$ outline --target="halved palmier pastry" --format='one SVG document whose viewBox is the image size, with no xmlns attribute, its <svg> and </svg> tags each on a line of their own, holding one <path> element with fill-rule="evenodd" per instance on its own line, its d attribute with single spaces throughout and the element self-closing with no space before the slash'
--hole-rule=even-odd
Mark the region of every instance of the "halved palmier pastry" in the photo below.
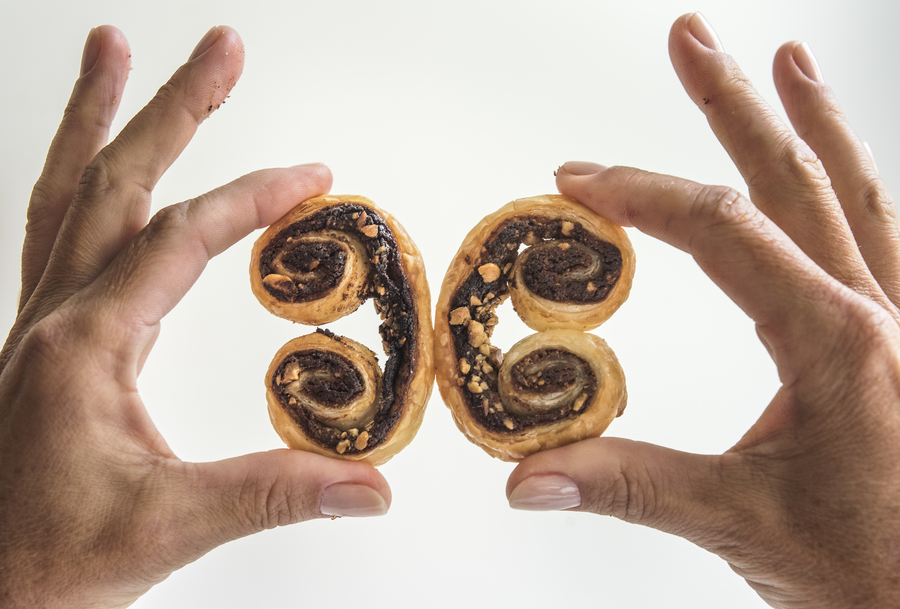
<svg viewBox="0 0 900 609">
<path fill-rule="evenodd" d="M 387 360 L 382 371 L 372 350 L 352 340 L 321 329 L 288 342 L 278 352 L 267 370 L 265 382 L 270 418 L 279 436 L 292 448 L 380 465 L 409 444 L 420 426 L 433 383 L 434 374 L 430 298 L 422 256 L 412 240 L 397 220 L 364 197 L 326 195 L 305 201 L 268 228 L 253 246 L 250 270 L 252 291 L 271 313 L 303 324 L 316 325 L 333 321 L 354 311 L 370 297 L 383 321 L 379 330 Z"/>
<path fill-rule="evenodd" d="M 635 267 L 633 248 L 623 229 L 562 195 L 548 195 L 516 200 L 483 219 L 467 236 L 444 277 L 435 315 L 435 363 L 439 390 L 457 425 L 470 440 L 497 458 L 513 461 L 542 450 L 601 435 L 613 419 L 624 411 L 626 400 L 625 377 L 614 353 L 601 338 L 585 333 L 607 320 L 628 297 Z M 525 324 L 539 332 L 517 343 L 506 355 L 490 342 L 494 327 L 499 323 L 495 310 L 508 297 Z"/>
</svg>

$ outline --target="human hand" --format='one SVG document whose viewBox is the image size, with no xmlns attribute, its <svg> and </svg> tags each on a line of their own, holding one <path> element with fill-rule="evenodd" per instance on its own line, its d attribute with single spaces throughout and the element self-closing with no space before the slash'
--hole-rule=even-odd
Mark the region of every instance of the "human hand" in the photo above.
<svg viewBox="0 0 900 609">
<path fill-rule="evenodd" d="M 507 491 L 511 506 L 526 509 L 571 509 L 613 516 L 683 537 L 722 557 L 773 607 L 884 607 L 900 605 L 900 482 L 900 239 L 894 206 L 867 149 L 850 128 L 806 45 L 786 43 L 776 54 L 773 76 L 796 136 L 756 92 L 701 15 L 680 17 L 670 33 L 670 55 L 681 81 L 746 180 L 750 199 L 730 188 L 709 186 L 629 168 L 567 162 L 558 172 L 558 189 L 614 221 L 636 228 L 692 254 L 702 269 L 752 318 L 777 367 L 782 386 L 759 420 L 732 449 L 719 456 L 693 455 L 648 444 L 607 437 L 586 441 L 525 458 L 510 476 Z"/>
<path fill-rule="evenodd" d="M 221 104 L 243 70 L 243 46 L 236 32 L 223 26 L 211 29 L 190 59 L 108 146 L 104 146 L 130 66 L 129 47 L 119 30 L 105 25 L 93 30 L 85 47 L 82 70 L 29 205 L 19 312 L 0 357 L 0 604 L 4 607 L 124 607 L 172 572 L 225 542 L 268 528 L 331 515 L 383 515 L 390 503 L 390 490 L 382 476 L 370 466 L 284 449 L 209 463 L 184 463 L 176 457 L 156 430 L 136 390 L 136 380 L 159 331 L 159 320 L 178 303 L 212 258 L 253 230 L 268 225 L 302 200 L 329 191 L 331 173 L 321 164 L 259 171 L 189 201 L 162 209 L 148 222 L 150 196 L 156 182 L 189 142 L 199 124 Z"/>
</svg>

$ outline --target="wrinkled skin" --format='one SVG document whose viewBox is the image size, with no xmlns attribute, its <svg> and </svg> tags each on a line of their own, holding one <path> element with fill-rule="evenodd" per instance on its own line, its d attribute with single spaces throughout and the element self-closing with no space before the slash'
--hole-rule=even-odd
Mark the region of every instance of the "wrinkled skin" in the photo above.
<svg viewBox="0 0 900 609">
<path fill-rule="evenodd" d="M 512 506 L 525 509 L 572 509 L 613 516 L 681 536 L 725 559 L 772 607 L 807 608 L 900 607 L 900 246 L 895 209 L 867 147 L 854 135 L 806 45 L 794 42 L 782 46 L 773 61 L 776 86 L 795 131 L 790 130 L 758 94 L 702 17 L 688 14 L 675 22 L 670 35 L 670 56 L 681 81 L 746 180 L 749 198 L 728 187 L 710 186 L 630 168 L 569 162 L 557 172 L 558 189 L 612 220 L 635 228 L 691 254 L 699 265 L 756 323 L 758 334 L 776 363 L 782 386 L 759 420 L 732 449 L 719 456 L 694 455 L 616 438 L 599 438 L 529 457 L 511 474 L 507 490 Z"/>
<path fill-rule="evenodd" d="M 108 131 L 130 67 L 130 50 L 120 31 L 106 25 L 92 31 L 85 48 L 82 70 L 30 202 L 22 265 L 22 291 L 18 315 L 0 357 L 0 607 L 125 607 L 172 572 L 223 543 L 268 528 L 331 515 L 364 516 L 383 514 L 390 504 L 390 487 L 373 467 L 285 449 L 202 464 L 184 463 L 173 454 L 150 420 L 135 386 L 137 377 L 159 331 L 159 321 L 189 289 L 210 259 L 253 230 L 270 224 L 302 200 L 328 191 L 332 174 L 321 164 L 258 171 L 189 201 L 164 208 L 148 221 L 150 196 L 156 182 L 191 139 L 200 123 L 220 105 L 242 72 L 244 51 L 238 34 L 227 27 L 214 27 L 175 75 L 107 147 Z"/>
</svg>

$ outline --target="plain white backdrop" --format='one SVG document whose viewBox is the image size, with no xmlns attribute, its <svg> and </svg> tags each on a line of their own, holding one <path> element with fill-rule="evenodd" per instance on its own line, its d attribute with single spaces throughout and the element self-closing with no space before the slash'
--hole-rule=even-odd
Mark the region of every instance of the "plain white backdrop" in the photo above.
<svg viewBox="0 0 900 609">
<path fill-rule="evenodd" d="M 554 191 L 553 169 L 570 159 L 629 165 L 744 189 L 738 174 L 678 82 L 666 53 L 669 26 L 681 14 L 701 9 L 759 90 L 782 112 L 771 80 L 771 61 L 780 43 L 807 40 L 858 132 L 871 146 L 887 185 L 900 189 L 900 122 L 897 115 L 900 4 L 884 1 L 723 0 L 616 2 L 573 0 L 455 0 L 451 2 L 335 0 L 193 2 L 189 0 L 0 2 L 0 76 L 0 325 L 8 328 L 14 319 L 26 201 L 79 69 L 83 41 L 91 27 L 107 22 L 121 28 L 130 41 L 134 64 L 114 132 L 139 109 L 187 56 L 210 26 L 223 23 L 237 28 L 247 46 L 244 75 L 225 105 L 208 120 L 154 192 L 154 209 L 194 196 L 257 168 L 323 161 L 335 172 L 333 192 L 365 195 L 395 215 L 415 238 L 425 257 L 434 300 L 447 265 L 470 227 L 485 214 L 515 198 Z M 385 518 L 324 520 L 271 531 L 226 545 L 177 573 L 140 600 L 135 607 L 512 607 L 522 609 L 552 606 L 758 608 L 764 604 L 721 560 L 677 538 L 609 518 L 577 513 L 524 514 L 509 510 L 503 489 L 512 466 L 492 459 L 464 439 L 435 391 L 421 431 L 413 444 L 381 469 L 393 487 L 393 507 Z M 631 230 L 638 261 L 632 298 L 598 331 L 618 354 L 628 377 L 629 409 L 606 433 L 694 452 L 723 452 L 753 423 L 778 387 L 774 370 L 749 321 L 702 273 L 688 256 Z M 267 418 L 261 378 L 273 353 L 290 338 L 309 331 L 269 315 L 253 298 L 246 275 L 253 235 L 213 261 L 188 296 L 163 323 L 163 331 L 139 383 L 150 413 L 175 452 L 185 460 L 206 461 L 282 446 Z M 378 349 L 376 314 L 369 306 L 330 327 Z M 505 305 L 496 341 L 505 348 L 529 332 Z"/>
</svg>

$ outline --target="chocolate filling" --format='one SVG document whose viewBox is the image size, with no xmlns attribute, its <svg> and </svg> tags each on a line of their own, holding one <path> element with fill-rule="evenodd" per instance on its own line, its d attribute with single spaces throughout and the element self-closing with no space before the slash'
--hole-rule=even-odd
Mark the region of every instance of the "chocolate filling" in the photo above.
<svg viewBox="0 0 900 609">
<path fill-rule="evenodd" d="M 259 263 L 259 271 L 263 277 L 272 272 L 271 265 L 280 250 L 290 242 L 301 241 L 305 234 L 328 229 L 356 234 L 366 248 L 371 268 L 363 298 L 372 298 L 376 309 L 384 322 L 378 327 L 384 350 L 388 358 L 384 366 L 382 394 L 375 419 L 368 430 L 369 438 L 367 445 L 361 451 L 352 444 L 343 454 L 352 454 L 368 452 L 382 444 L 399 421 L 417 364 L 417 329 L 418 323 L 412 289 L 402 267 L 402 259 L 395 236 L 385 220 L 373 209 L 356 203 L 341 203 L 318 211 L 295 222 L 278 233 L 262 250 Z M 324 425 L 290 406 L 289 402 L 278 389 L 277 381 L 286 364 L 282 363 L 270 381 L 273 391 L 280 396 L 282 405 L 294 421 L 310 439 L 325 448 L 334 449 L 341 439 L 341 430 Z M 315 253 L 304 249 L 296 254 L 282 257 L 294 261 L 302 271 L 305 261 L 319 260 Z M 316 330 L 340 342 L 340 337 L 324 329 Z M 369 227 L 377 226 L 377 231 Z"/>
<path fill-rule="evenodd" d="M 293 282 L 290 290 L 279 286 L 264 283 L 263 287 L 272 295 L 280 300 L 292 302 L 307 302 L 319 298 L 322 294 L 334 288 L 340 282 L 347 260 L 347 251 L 338 244 L 320 239 L 306 240 L 301 239 L 285 242 L 280 259 L 285 268 L 294 273 L 302 273 L 305 278 L 302 282 Z M 268 260 L 266 267 L 269 273 L 278 272 L 271 268 L 273 258 L 277 255 L 277 250 L 267 249 L 263 254 Z"/>
<path fill-rule="evenodd" d="M 296 408 L 291 403 L 292 396 L 284 389 L 291 383 L 287 382 L 278 383 L 277 379 L 283 378 L 285 370 L 291 363 L 296 362 L 302 372 L 324 372 L 328 375 L 312 375 L 302 386 L 303 394 L 316 402 L 339 410 L 364 392 L 365 385 L 363 376 L 348 359 L 334 352 L 306 350 L 292 353 L 285 358 L 279 366 L 273 379 L 273 390 L 277 391 L 282 402 L 290 404 L 286 407 L 289 411 Z M 297 416 L 309 417 L 309 413 L 305 412 Z"/>
<path fill-rule="evenodd" d="M 590 365 L 578 355 L 566 350 L 551 348 L 535 350 L 519 360 L 512 366 L 511 373 L 512 386 L 511 391 L 512 399 L 518 402 L 515 409 L 520 413 L 525 412 L 530 414 L 517 416 L 519 423 L 525 428 L 553 422 L 563 418 L 573 418 L 584 409 L 584 405 L 589 404 L 597 390 L 597 379 Z M 554 399 L 554 394 L 568 394 L 567 396 Z"/>
<path fill-rule="evenodd" d="M 564 233 L 564 220 L 537 215 L 512 218 L 500 224 L 482 246 L 480 258 L 474 260 L 467 255 L 465 262 L 472 265 L 473 271 L 462 282 L 450 300 L 450 312 L 466 306 L 469 310 L 471 318 L 483 324 L 488 336 L 497 322 L 493 312 L 509 295 L 509 284 L 516 280 L 509 275 L 523 243 L 535 244 L 534 252 L 525 251 L 530 259 L 522 279 L 534 293 L 553 301 L 584 303 L 605 301 L 621 275 L 623 264 L 622 254 L 618 247 L 595 236 L 579 223 L 568 222 Z M 551 411 L 531 417 L 510 417 L 503 409 L 497 382 L 501 355 L 496 347 L 472 346 L 467 324 L 450 324 L 457 361 L 465 359 L 470 367 L 461 391 L 466 397 L 471 416 L 484 428 L 497 433 L 516 433 L 563 418 L 572 418 L 587 410 L 588 406 L 576 412 L 571 409 Z M 558 281 L 562 277 L 590 267 L 589 258 L 599 261 L 599 272 L 573 281 Z M 501 271 L 500 276 L 489 283 L 477 270 L 487 263 L 495 263 Z M 478 392 L 470 389 L 473 377 L 477 377 Z M 561 248 L 550 239 L 570 244 L 569 248 Z M 481 362 L 490 363 L 487 373 Z"/>
<path fill-rule="evenodd" d="M 619 249 L 604 242 L 599 250 L 577 242 L 559 241 L 552 244 L 540 244 L 526 250 L 521 255 L 519 264 L 522 268 L 522 279 L 527 288 L 536 295 L 555 302 L 568 302 L 582 304 L 598 303 L 606 299 L 618 280 L 622 269 L 622 257 Z M 517 281 L 513 276 L 510 281 Z"/>
</svg>

